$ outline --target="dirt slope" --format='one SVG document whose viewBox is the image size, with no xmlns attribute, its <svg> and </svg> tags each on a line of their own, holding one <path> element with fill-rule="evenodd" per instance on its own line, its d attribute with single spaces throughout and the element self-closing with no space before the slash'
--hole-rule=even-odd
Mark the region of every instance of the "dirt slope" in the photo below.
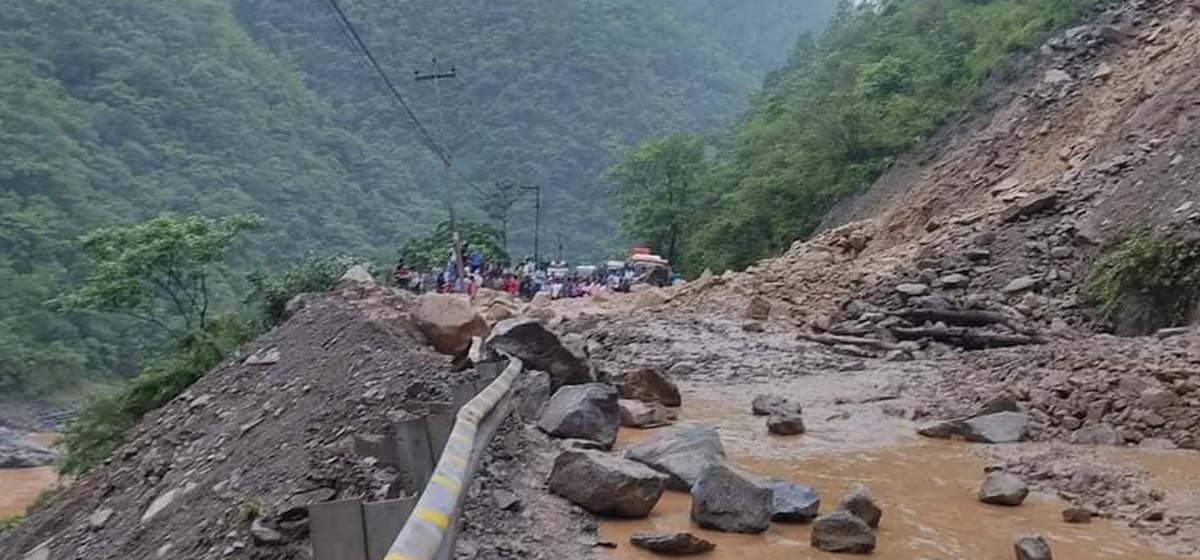
<svg viewBox="0 0 1200 560">
<path fill-rule="evenodd" d="M 1200 69 L 1194 64 L 1200 53 L 1200 3 L 1190 0 L 1127 3 L 1103 16 L 1097 24 L 1074 29 L 1050 41 L 1027 67 L 1014 72 L 1013 85 L 992 98 L 996 110 L 943 133 L 938 140 L 897 164 L 869 192 L 831 213 L 824 233 L 742 274 L 701 280 L 675 294 L 676 307 L 713 311 L 738 310 L 752 295 L 762 295 L 789 309 L 794 317 L 809 320 L 835 313 L 851 300 L 862 299 L 885 307 L 901 305 L 894 287 L 902 283 L 920 283 L 968 308 L 1012 307 L 1043 330 L 1091 330 L 1090 322 L 1078 305 L 1078 280 L 1101 249 L 1135 226 L 1149 225 L 1160 231 L 1193 230 L 1200 219 L 1200 206 L 1192 206 L 1200 193 L 1200 139 L 1194 131 L 1200 119 Z M 1004 286 L 1022 276 L 1035 280 L 1035 289 L 1003 293 Z M 968 277 L 964 284 L 944 286 L 941 280 L 956 272 Z"/>
<path fill-rule="evenodd" d="M 112 459 L 75 483 L 50 507 L 40 511 L 15 530 L 0 536 L 0 558 L 17 559 L 47 541 L 52 557 L 126 560 L 171 557 L 202 558 L 308 558 L 304 519 L 292 508 L 316 501 L 355 496 L 381 497 L 396 473 L 354 454 L 349 444 L 351 434 L 381 433 L 389 415 L 419 413 L 419 403 L 446 399 L 452 382 L 471 373 L 450 373 L 448 360 L 427 350 L 398 327 L 396 301 L 377 294 L 365 299 L 348 294 L 317 299 L 281 326 L 246 347 L 246 354 L 225 363 L 167 406 L 147 416 Z M 282 533 L 286 542 L 268 546 L 249 531 L 255 517 Z M 277 350 L 277 362 L 257 365 L 245 361 L 249 355 L 267 356 Z M 165 507 L 156 516 L 144 519 L 155 500 Z"/>
</svg>

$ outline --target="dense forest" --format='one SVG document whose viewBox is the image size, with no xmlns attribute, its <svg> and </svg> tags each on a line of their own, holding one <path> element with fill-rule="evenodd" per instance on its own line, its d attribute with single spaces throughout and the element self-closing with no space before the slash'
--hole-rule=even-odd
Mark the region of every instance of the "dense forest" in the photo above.
<svg viewBox="0 0 1200 560">
<path fill-rule="evenodd" d="M 826 32 L 803 36 L 792 49 L 786 65 L 770 74 L 745 115 L 729 132 L 692 140 L 669 135 L 626 152 L 608 175 L 620 197 L 622 232 L 652 244 L 678 246 L 682 264 L 691 275 L 706 269 L 740 268 L 785 249 L 794 241 L 810 234 L 834 204 L 868 187 L 902 153 L 916 146 L 950 119 L 969 111 L 990 78 L 1022 51 L 1036 47 L 1045 37 L 1082 19 L 1100 0 L 888 0 L 863 3 L 840 2 Z M 714 161 L 701 158 L 705 144 L 721 149 Z M 671 200 L 686 200 L 688 204 L 662 204 Z"/>
<path fill-rule="evenodd" d="M 403 243 L 444 219 L 440 171 L 403 117 L 395 110 L 323 2 L 284 0 L 41 0 L 7 6 L 0 18 L 0 310 L 0 393 L 46 394 L 90 380 L 133 373 L 156 341 L 152 332 L 123 320 L 55 309 L 46 303 L 80 284 L 90 271 L 80 254 L 80 237 L 94 229 L 138 222 L 165 212 L 220 217 L 250 211 L 264 217 L 263 226 L 233 251 L 219 291 L 246 287 L 245 272 L 274 268 L 309 253 L 343 252 L 390 258 Z M 732 122 L 767 69 L 779 61 L 798 32 L 821 26 L 834 1 L 753 0 L 732 10 L 721 0 L 460 2 L 352 0 L 342 3 L 371 49 L 376 52 L 419 114 L 432 126 L 446 118 L 446 143 L 461 169 L 455 184 L 470 218 L 487 220 L 473 188 L 502 180 L 541 184 L 546 199 L 545 239 L 562 232 L 569 255 L 593 257 L 616 245 L 610 194 L 597 179 L 622 147 L 664 132 L 705 130 Z M 438 111 L 431 88 L 412 83 L 412 71 L 428 71 L 433 55 L 457 67 L 459 78 L 442 84 L 444 114 Z M 528 251 L 532 216 L 512 221 L 512 252 Z"/>
</svg>

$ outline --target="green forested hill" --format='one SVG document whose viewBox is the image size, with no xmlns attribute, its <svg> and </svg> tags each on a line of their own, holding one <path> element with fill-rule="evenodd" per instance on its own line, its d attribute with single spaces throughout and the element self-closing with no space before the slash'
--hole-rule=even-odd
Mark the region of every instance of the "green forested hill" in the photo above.
<svg viewBox="0 0 1200 560">
<path fill-rule="evenodd" d="M 416 0 L 354 0 L 341 2 L 372 50 L 399 81 L 413 105 L 435 125 L 438 114 L 431 85 L 412 82 L 413 71 L 430 71 L 433 56 L 456 67 L 459 77 L 442 85 L 448 145 L 467 176 L 478 185 L 505 179 L 544 186 L 543 252 L 561 232 L 567 256 L 599 257 L 616 243 L 610 195 L 596 180 L 620 147 L 666 132 L 708 130 L 729 122 L 740 110 L 766 70 L 784 57 L 800 30 L 821 26 L 834 0 L 803 1 L 773 0 L 674 0 L 662 3 L 633 0 L 510 0 L 499 2 Z M 239 20 L 266 45 L 301 68 L 314 89 L 331 99 L 350 127 L 364 131 L 378 144 L 398 145 L 396 153 L 420 163 L 417 182 L 430 189 L 440 180 L 432 159 L 418 152 L 415 141 L 366 69 L 355 61 L 323 0 L 234 0 Z M 523 204 L 510 236 L 519 254 L 530 252 L 532 204 Z M 762 53 L 777 52 L 777 59 Z"/>
<path fill-rule="evenodd" d="M 439 170 L 361 62 L 353 56 L 323 0 L 28 0 L 0 9 L 0 391 L 44 392 L 84 379 L 133 372 L 144 342 L 141 332 L 119 321 L 78 315 L 59 316 L 44 305 L 86 275 L 74 240 L 96 227 L 132 223 L 164 211 L 219 216 L 250 210 L 266 217 L 266 227 L 234 257 L 236 273 L 271 266 L 314 250 L 390 256 L 403 240 L 442 219 Z M 568 255 L 599 254 L 614 241 L 609 196 L 596 179 L 620 147 L 671 130 L 709 130 L 735 118 L 758 80 L 801 29 L 819 26 L 832 1 L 724 0 L 530 0 L 495 2 L 412 0 L 343 0 L 344 6 L 427 123 L 438 123 L 431 89 L 414 85 L 410 76 L 434 55 L 457 66 L 461 77 L 444 89 L 449 143 L 464 175 L 479 184 L 507 178 L 546 186 L 543 249 L 548 254 L 556 233 L 564 234 Z M 528 250 L 532 215 L 522 208 L 511 233 L 518 250 Z"/>
<path fill-rule="evenodd" d="M 0 390 L 50 388 L 68 379 L 131 369 L 141 342 L 119 322 L 56 315 L 43 304 L 87 272 L 76 259 L 74 239 L 92 228 L 135 221 L 165 211 L 221 215 L 250 210 L 264 215 L 271 224 L 240 260 L 244 263 L 266 263 L 310 250 L 359 250 L 392 237 L 429 213 L 425 201 L 408 188 L 383 189 L 366 187 L 408 182 L 404 161 L 370 157 L 369 145 L 338 122 L 328 104 L 306 89 L 300 77 L 244 34 L 223 0 L 40 0 L 10 4 L 0 11 L 0 310 Z"/>
</svg>

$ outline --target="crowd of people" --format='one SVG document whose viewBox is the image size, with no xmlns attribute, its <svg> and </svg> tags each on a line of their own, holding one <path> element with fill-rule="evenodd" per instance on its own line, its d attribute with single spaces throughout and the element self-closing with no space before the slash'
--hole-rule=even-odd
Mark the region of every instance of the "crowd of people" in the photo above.
<svg viewBox="0 0 1200 560">
<path fill-rule="evenodd" d="M 480 287 L 506 292 L 530 300 L 540 292 L 547 292 L 552 299 L 586 297 L 596 295 L 605 291 L 618 292 L 628 291 L 635 278 L 634 269 L 626 268 L 583 266 L 572 268 L 561 262 L 537 263 L 531 257 L 516 265 L 487 261 L 480 250 L 464 244 L 462 249 L 464 274 L 460 277 L 456 256 L 452 253 L 443 267 L 424 271 L 413 270 L 402 257 L 394 267 L 393 276 L 397 286 L 419 294 L 428 292 L 445 293 L 462 293 L 474 296 Z"/>
</svg>

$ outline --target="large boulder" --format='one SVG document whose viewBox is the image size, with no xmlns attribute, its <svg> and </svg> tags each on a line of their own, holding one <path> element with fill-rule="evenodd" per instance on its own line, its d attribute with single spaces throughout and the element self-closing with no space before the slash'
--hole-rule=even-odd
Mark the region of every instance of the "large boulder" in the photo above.
<svg viewBox="0 0 1200 560">
<path fill-rule="evenodd" d="M 768 530 L 772 514 L 772 492 L 771 488 L 726 463 L 712 463 L 704 470 L 691 490 L 692 502 L 691 517 L 700 527 L 735 533 L 760 533 Z"/>
<path fill-rule="evenodd" d="M 751 405 L 752 413 L 757 416 L 768 416 L 777 412 L 793 412 L 798 414 L 802 412 L 802 408 L 800 404 L 791 402 L 789 399 L 775 394 L 759 394 L 753 398 Z"/>
<path fill-rule="evenodd" d="M 1015 554 L 1017 560 L 1053 560 L 1052 552 L 1048 544 L 1042 536 L 1038 534 L 1027 534 L 1019 537 L 1014 545 Z"/>
<path fill-rule="evenodd" d="M 492 349 L 504 352 L 522 360 L 526 366 L 550 373 L 553 391 L 564 385 L 586 384 L 594 381 L 589 364 L 565 346 L 558 337 L 538 321 L 529 319 L 511 319 L 502 321 L 495 326 L 487 343 Z"/>
<path fill-rule="evenodd" d="M 1085 426 L 1079 429 L 1072 434 L 1070 439 L 1071 443 L 1078 445 L 1115 445 L 1122 440 L 1116 430 L 1107 424 L 1101 423 Z"/>
<path fill-rule="evenodd" d="M 772 307 L 770 302 L 761 296 L 753 296 L 747 306 L 743 316 L 746 319 L 753 321 L 766 321 L 769 319 Z"/>
<path fill-rule="evenodd" d="M 836 509 L 848 512 L 864 521 L 872 529 L 877 528 L 881 520 L 883 510 L 878 506 L 873 497 L 865 486 L 859 485 L 851 493 L 844 496 Z"/>
<path fill-rule="evenodd" d="M 992 505 L 1019 506 L 1029 494 L 1029 489 L 1025 482 L 1015 475 L 1001 472 L 988 473 L 978 492 L 978 498 L 981 502 Z"/>
<path fill-rule="evenodd" d="M 665 488 L 666 476 L 640 463 L 608 455 L 601 451 L 583 450 L 567 450 L 560 453 L 556 459 L 549 480 L 549 486 L 551 491 L 596 514 L 633 518 L 642 518 L 648 516 L 660 498 Z"/>
<path fill-rule="evenodd" d="M 613 375 L 611 381 L 617 388 L 621 398 L 660 403 L 667 406 L 676 407 L 681 405 L 680 391 L 674 382 L 661 369 L 646 367 L 621 372 Z"/>
<path fill-rule="evenodd" d="M 690 425 L 679 427 L 659 437 L 633 446 L 626 450 L 625 457 L 643 463 L 669 476 L 668 487 L 673 489 L 687 491 L 697 482 L 703 470 L 711 464 L 724 462 L 726 457 L 717 430 L 707 427 Z"/>
<path fill-rule="evenodd" d="M 617 392 L 612 386 L 598 383 L 583 385 L 570 385 L 558 389 L 544 406 L 537 426 L 549 435 L 561 438 L 574 438 L 595 441 L 608 448 L 615 443 L 619 427 L 619 409 Z"/>
<path fill-rule="evenodd" d="M 426 293 L 418 298 L 416 307 L 412 314 L 412 319 L 415 326 L 440 353 L 451 355 L 461 355 L 470 348 L 473 336 L 487 336 L 489 329 L 487 323 L 474 309 L 466 295 Z"/>
<path fill-rule="evenodd" d="M 918 434 L 934 438 L 947 438 L 960 437 L 968 441 L 980 443 L 1012 443 L 1020 441 L 1026 437 L 1030 420 L 1028 414 L 1017 412 L 1000 412 L 968 418 L 946 421 L 919 429 Z"/>
<path fill-rule="evenodd" d="M 715 544 L 687 532 L 667 533 L 655 533 L 638 531 L 632 534 L 629 541 L 633 546 L 645 549 L 657 554 L 672 556 L 682 556 L 703 554 L 716 548 Z"/>
<path fill-rule="evenodd" d="M 817 519 L 813 524 L 811 535 L 811 543 L 813 547 L 826 552 L 861 554 L 869 554 L 875 549 L 876 539 L 874 531 L 863 520 L 847 511 L 837 510 L 832 513 Z"/>
<path fill-rule="evenodd" d="M 58 455 L 54 450 L 41 446 L 29 440 L 21 433 L 0 427 L 0 469 L 32 468 L 50 465 L 57 461 Z"/>
<path fill-rule="evenodd" d="M 772 511 L 772 521 L 788 523 L 809 523 L 819 515 L 820 497 L 816 490 L 809 486 L 782 479 L 769 479 L 766 484 L 773 490 Z"/>
</svg>

